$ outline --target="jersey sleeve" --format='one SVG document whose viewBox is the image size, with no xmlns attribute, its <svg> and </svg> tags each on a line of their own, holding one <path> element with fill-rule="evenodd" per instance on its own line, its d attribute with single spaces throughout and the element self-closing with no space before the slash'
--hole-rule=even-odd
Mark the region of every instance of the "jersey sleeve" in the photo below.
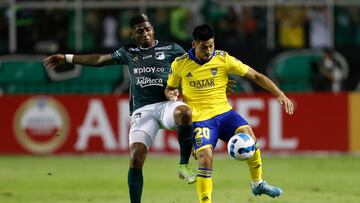
<svg viewBox="0 0 360 203">
<path fill-rule="evenodd" d="M 187 52 L 181 47 L 181 46 L 176 43 L 174 43 L 173 50 L 174 54 L 172 55 L 174 56 L 173 60 L 177 57 L 181 56 Z"/>
<path fill-rule="evenodd" d="M 226 58 L 227 68 L 229 73 L 237 74 L 243 76 L 246 74 L 250 67 L 242 62 L 236 58 L 228 54 L 226 54 Z"/>
<path fill-rule="evenodd" d="M 178 68 L 179 68 L 176 59 L 172 62 L 168 77 L 167 84 L 168 86 L 176 88 L 178 87 L 180 83 L 180 78 Z"/>
<path fill-rule="evenodd" d="M 120 64 L 122 64 L 122 65 L 127 63 L 126 52 L 125 54 L 125 49 L 126 48 L 122 47 L 111 54 L 112 58 L 115 60 Z"/>
</svg>

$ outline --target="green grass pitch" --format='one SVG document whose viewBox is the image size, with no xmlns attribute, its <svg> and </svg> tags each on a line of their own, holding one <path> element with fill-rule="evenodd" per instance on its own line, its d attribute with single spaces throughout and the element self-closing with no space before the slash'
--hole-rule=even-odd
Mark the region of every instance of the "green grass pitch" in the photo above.
<svg viewBox="0 0 360 203">
<path fill-rule="evenodd" d="M 128 158 L 124 156 L 108 156 L 94 155 L 87 156 L 0 156 L 0 203 L 129 203 L 127 185 Z M 284 189 L 284 194 L 279 198 L 272 199 L 266 196 L 255 197 L 250 193 L 249 182 L 249 174 L 246 163 L 233 160 L 223 155 L 216 155 L 214 162 L 213 185 L 213 203 L 321 203 L 360 203 L 360 156 L 337 155 L 325 156 L 263 156 L 263 176 L 269 183 L 277 185 Z M 144 179 L 143 203 L 198 203 L 195 185 L 188 185 L 177 177 L 177 156 L 161 156 L 150 154 L 145 164 L 144 171 Z M 192 167 L 196 169 L 196 161 L 192 160 Z"/>
</svg>

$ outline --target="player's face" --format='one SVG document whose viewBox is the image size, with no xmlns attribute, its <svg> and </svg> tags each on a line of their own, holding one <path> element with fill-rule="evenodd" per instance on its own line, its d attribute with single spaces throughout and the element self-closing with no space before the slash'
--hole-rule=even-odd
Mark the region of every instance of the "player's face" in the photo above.
<svg viewBox="0 0 360 203">
<path fill-rule="evenodd" d="M 146 48 L 150 47 L 153 45 L 154 39 L 154 31 L 152 26 L 149 22 L 146 22 L 142 23 L 135 25 L 134 30 L 133 28 L 131 34 L 133 38 L 141 47 Z"/>
<path fill-rule="evenodd" d="M 214 38 L 212 38 L 206 41 L 194 41 L 193 43 L 193 47 L 195 50 L 195 54 L 197 59 L 204 62 L 208 61 L 212 58 L 212 54 L 214 50 Z"/>
</svg>

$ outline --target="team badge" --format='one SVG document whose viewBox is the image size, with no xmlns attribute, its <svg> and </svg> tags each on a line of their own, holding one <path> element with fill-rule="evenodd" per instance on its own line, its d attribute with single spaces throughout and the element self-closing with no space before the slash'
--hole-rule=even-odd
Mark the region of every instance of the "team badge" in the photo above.
<svg viewBox="0 0 360 203">
<path fill-rule="evenodd" d="M 134 61 L 138 61 L 139 59 L 140 58 L 136 55 L 132 60 Z"/>
<path fill-rule="evenodd" d="M 164 60 L 165 58 L 165 54 L 162 50 L 162 52 L 155 52 L 155 58 L 158 60 Z"/>
<path fill-rule="evenodd" d="M 137 124 L 137 120 L 141 118 L 141 113 L 137 113 L 134 115 L 133 116 L 131 124 L 132 126 L 136 126 Z"/>
<path fill-rule="evenodd" d="M 198 138 L 197 139 L 196 137 L 195 142 L 197 146 L 201 146 L 202 142 L 203 142 L 202 137 Z"/>
<path fill-rule="evenodd" d="M 217 73 L 218 69 L 216 68 L 211 68 L 211 70 L 210 70 L 213 76 L 215 76 Z"/>
</svg>

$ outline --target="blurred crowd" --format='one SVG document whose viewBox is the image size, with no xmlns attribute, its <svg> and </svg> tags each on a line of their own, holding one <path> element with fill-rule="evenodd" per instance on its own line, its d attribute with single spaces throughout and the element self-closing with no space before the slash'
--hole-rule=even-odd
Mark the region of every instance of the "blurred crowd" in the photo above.
<svg viewBox="0 0 360 203">
<path fill-rule="evenodd" d="M 334 6 L 334 19 L 328 18 L 328 6 L 275 6 L 274 33 L 274 46 L 270 51 L 267 33 L 269 28 L 266 6 L 236 6 L 220 7 L 215 0 L 203 0 L 204 2 L 201 7 L 175 7 L 171 8 L 163 7 L 147 8 L 146 12 L 151 19 L 155 27 L 156 37 L 164 41 L 175 41 L 187 49 L 191 47 L 191 31 L 195 25 L 206 22 L 212 25 L 216 31 L 216 48 L 226 50 L 242 59 L 246 58 L 248 63 L 258 66 L 265 66 L 258 61 L 266 61 L 270 57 L 269 53 L 292 49 L 300 49 L 307 48 L 322 49 L 326 48 L 360 50 L 360 6 Z M 82 28 L 77 27 L 75 11 L 68 9 L 26 9 L 18 8 L 16 13 L 17 41 L 17 53 L 21 54 L 34 53 L 46 54 L 58 52 L 105 52 L 112 51 L 120 46 L 130 42 L 128 20 L 138 9 L 84 9 L 82 17 Z M 0 6 L 0 54 L 9 54 L 9 8 Z M 77 29 L 81 29 L 82 42 L 80 50 L 76 45 L 76 37 Z M 334 23 L 328 23 L 331 19 Z"/>
<path fill-rule="evenodd" d="M 232 50 L 250 50 L 256 48 L 267 48 L 267 38 L 266 34 L 268 28 L 267 15 L 267 8 L 259 6 L 255 7 L 231 6 L 224 8 L 218 6 L 214 0 L 206 0 L 203 7 L 149 8 L 145 11 L 151 18 L 157 30 L 156 34 L 159 39 L 166 40 L 174 40 L 187 46 L 191 38 L 191 32 L 194 26 L 204 22 L 209 23 L 215 28 L 218 41 L 217 45 Z M 275 48 L 283 49 L 306 48 L 328 48 L 332 46 L 330 36 L 334 36 L 334 47 L 354 46 L 360 48 L 360 7 L 349 6 L 345 7 L 336 6 L 334 12 L 334 33 L 329 26 L 328 11 L 326 6 L 280 6 L 275 8 Z M 75 48 L 75 35 L 77 27 L 75 27 L 75 10 L 63 9 L 24 9 L 18 8 L 16 24 L 17 28 L 18 53 L 63 51 Z M 83 42 L 82 51 L 93 50 L 112 49 L 130 41 L 129 34 L 128 20 L 130 16 L 139 10 L 133 9 L 86 9 L 83 13 L 83 26 L 82 30 Z M 0 51 L 5 54 L 8 50 L 9 30 L 8 22 L 9 8 L 0 8 L 1 13 L 0 20 Z M 49 44 L 52 46 L 44 46 Z"/>
</svg>

